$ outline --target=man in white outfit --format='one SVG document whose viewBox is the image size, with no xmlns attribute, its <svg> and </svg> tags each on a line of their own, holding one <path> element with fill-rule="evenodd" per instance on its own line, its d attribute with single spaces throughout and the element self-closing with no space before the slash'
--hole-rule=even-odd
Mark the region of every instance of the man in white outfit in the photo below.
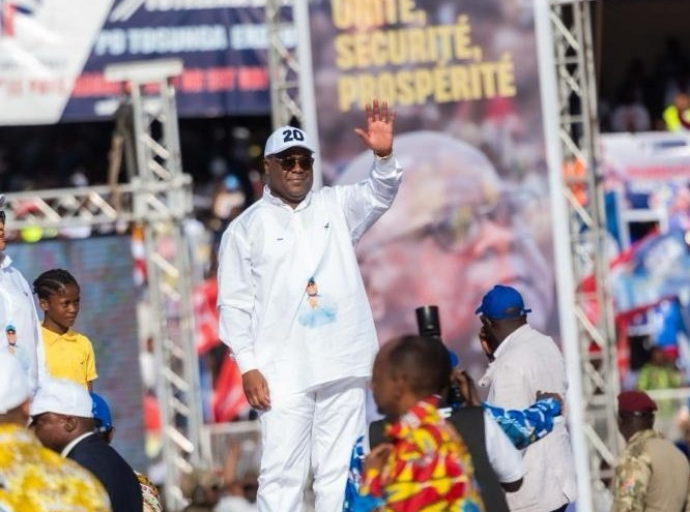
<svg viewBox="0 0 690 512">
<path fill-rule="evenodd" d="M 365 388 L 378 346 L 372 316 L 353 247 L 364 233 L 392 205 L 402 177 L 401 168 L 392 155 L 394 112 L 376 100 L 366 107 L 367 127 L 354 131 L 374 154 L 370 178 L 350 186 L 326 187 L 312 192 L 314 147 L 305 132 L 289 125 L 276 130 L 266 142 L 264 164 L 267 182 L 262 198 L 231 223 L 222 239 L 219 256 L 219 284 L 220 338 L 229 345 L 242 373 L 244 391 L 251 406 L 261 411 L 262 455 L 257 506 L 260 512 L 301 512 L 304 486 L 310 466 L 313 470 L 316 508 L 319 512 L 341 512 L 351 449 L 359 435 L 365 432 Z"/>
<path fill-rule="evenodd" d="M 567 382 L 564 360 L 559 349 L 551 338 L 531 328 L 527 323 L 526 316 L 531 310 L 526 308 L 519 292 L 512 287 L 497 285 L 485 295 L 475 313 L 481 315 L 482 327 L 479 337 L 483 348 L 491 362 L 486 373 L 479 383 L 484 386 L 490 385 L 487 402 L 508 409 L 524 409 L 537 400 L 537 392 L 547 390 L 566 397 Z M 505 495 L 511 512 L 563 512 L 575 498 L 576 482 L 569 435 L 562 416 L 555 421 L 552 433 L 523 450 L 524 482 L 518 491 Z"/>
<path fill-rule="evenodd" d="M 15 356 L 28 378 L 32 394 L 34 394 L 45 374 L 43 347 L 39 332 L 39 322 L 31 289 L 21 272 L 12 266 L 12 259 L 5 252 L 5 196 L 0 194 L 0 350 L 8 352 Z"/>
</svg>

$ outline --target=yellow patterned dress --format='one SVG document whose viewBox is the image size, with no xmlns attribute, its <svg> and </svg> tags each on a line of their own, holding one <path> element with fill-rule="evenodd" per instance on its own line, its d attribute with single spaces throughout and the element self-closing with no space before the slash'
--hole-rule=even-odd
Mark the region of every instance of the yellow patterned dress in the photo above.
<svg viewBox="0 0 690 512">
<path fill-rule="evenodd" d="M 71 460 L 64 459 L 58 454 L 42 446 L 36 437 L 24 427 L 12 424 L 0 424 L 0 512 L 111 512 L 108 495 L 105 490 L 92 474 Z"/>
<path fill-rule="evenodd" d="M 437 400 L 431 397 L 418 403 L 396 423 L 388 426 L 387 435 L 392 440 L 394 448 L 382 472 L 371 470 L 365 474 L 360 488 L 361 506 L 355 510 L 372 510 L 388 512 L 485 512 L 474 476 L 473 464 L 465 443 L 457 433 L 441 416 L 436 406 Z"/>
</svg>

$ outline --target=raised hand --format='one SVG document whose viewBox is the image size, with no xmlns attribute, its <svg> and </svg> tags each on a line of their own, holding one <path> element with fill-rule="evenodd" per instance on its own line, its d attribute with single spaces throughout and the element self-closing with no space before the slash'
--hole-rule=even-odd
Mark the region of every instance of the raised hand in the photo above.
<svg viewBox="0 0 690 512">
<path fill-rule="evenodd" d="M 393 126 L 395 118 L 395 112 L 389 108 L 387 102 L 382 102 L 379 105 L 379 100 L 375 98 L 372 105 L 366 104 L 365 108 L 367 125 L 366 131 L 360 128 L 353 129 L 366 146 L 373 150 L 376 155 L 383 158 L 388 156 L 392 153 L 393 139 Z"/>
<path fill-rule="evenodd" d="M 472 406 L 480 406 L 481 402 L 475 385 L 470 375 L 466 371 L 456 368 L 452 370 L 451 378 L 452 382 L 456 384 L 462 397 L 467 405 Z"/>
</svg>

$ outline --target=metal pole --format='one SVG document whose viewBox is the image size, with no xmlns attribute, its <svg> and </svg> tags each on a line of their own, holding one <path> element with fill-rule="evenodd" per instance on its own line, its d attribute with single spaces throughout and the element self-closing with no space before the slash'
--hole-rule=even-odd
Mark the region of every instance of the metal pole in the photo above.
<svg viewBox="0 0 690 512">
<path fill-rule="evenodd" d="M 129 84 L 137 159 L 137 168 L 132 172 L 134 217 L 143 226 L 148 278 L 148 289 L 154 324 L 155 356 L 159 369 L 158 396 L 161 413 L 163 454 L 166 472 L 164 489 L 167 506 L 176 511 L 186 504 L 180 488 L 181 477 L 202 461 L 201 444 L 202 413 L 198 361 L 196 352 L 192 298 L 192 275 L 182 222 L 192 211 L 190 179 L 182 173 L 175 92 L 170 79 L 182 73 L 182 63 L 178 59 L 118 64 L 106 68 L 106 76 L 113 81 L 123 81 Z M 165 251 L 163 242 L 172 243 L 173 251 Z M 146 89 L 147 84 L 154 86 L 150 91 Z"/>
<path fill-rule="evenodd" d="M 558 138 L 558 126 L 559 104 L 557 92 L 556 68 L 553 53 L 553 35 L 551 31 L 549 0 L 537 0 L 535 6 L 535 23 L 538 46 L 538 54 L 542 107 L 546 143 L 554 239 L 555 262 L 558 290 L 557 296 L 558 300 L 560 329 L 569 384 L 567 406 L 567 416 L 573 447 L 577 477 L 578 495 L 578 508 L 584 511 L 592 510 L 591 480 L 589 466 L 589 456 L 584 428 L 585 420 L 582 385 L 581 364 L 578 339 L 578 329 L 574 315 L 575 305 L 575 287 L 568 216 L 563 194 L 564 184 L 561 173 L 563 158 Z"/>
<path fill-rule="evenodd" d="M 293 14 L 298 37 L 297 52 L 297 57 L 299 64 L 299 98 L 302 114 L 302 127 L 312 137 L 312 141 L 315 147 L 314 181 L 313 188 L 317 189 L 322 186 L 323 180 L 321 168 L 320 147 L 318 136 L 318 128 L 315 98 L 314 78 L 311 45 L 311 30 L 309 18 L 309 7 L 307 1 L 297 1 L 293 9 Z"/>
</svg>

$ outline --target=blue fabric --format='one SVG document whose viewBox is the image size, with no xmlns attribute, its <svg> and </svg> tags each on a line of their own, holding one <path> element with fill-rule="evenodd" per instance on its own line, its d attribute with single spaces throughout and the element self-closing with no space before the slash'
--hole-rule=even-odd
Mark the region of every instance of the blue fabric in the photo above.
<svg viewBox="0 0 690 512">
<path fill-rule="evenodd" d="M 508 436 L 513 444 L 519 449 L 524 449 L 532 443 L 542 438 L 552 431 L 555 417 L 561 414 L 560 404 L 555 398 L 541 399 L 533 405 L 522 411 L 514 410 L 508 410 L 482 402 L 482 408 L 490 414 Z"/>
<path fill-rule="evenodd" d="M 345 499 L 343 508 L 343 512 L 369 512 L 374 511 L 385 503 L 382 499 L 369 496 L 359 496 L 359 489 L 363 474 L 363 466 L 366 455 L 364 445 L 364 436 L 360 436 L 356 442 L 352 452 L 345 493 Z"/>
<path fill-rule="evenodd" d="M 664 348 L 673 347 L 677 347 L 679 334 L 684 333 L 684 325 L 679 305 L 677 301 L 673 300 L 663 301 L 653 308 L 654 321 L 655 331 L 654 336 L 657 346 Z"/>
<path fill-rule="evenodd" d="M 92 411 L 93 417 L 97 424 L 97 428 L 102 429 L 106 431 L 112 428 L 112 421 L 110 409 L 104 398 L 93 392 L 89 392 L 92 399 Z"/>
</svg>

